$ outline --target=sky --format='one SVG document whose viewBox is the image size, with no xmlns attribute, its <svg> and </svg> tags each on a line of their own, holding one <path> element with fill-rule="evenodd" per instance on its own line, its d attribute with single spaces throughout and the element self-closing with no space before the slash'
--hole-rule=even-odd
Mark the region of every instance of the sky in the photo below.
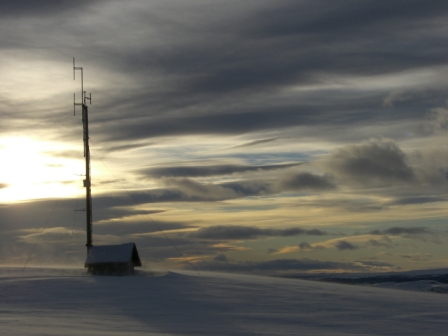
<svg viewBox="0 0 448 336">
<path fill-rule="evenodd" d="M 447 267 L 448 145 L 448 2 L 435 0 L 317 0 L 235 1 L 231 0 L 79 1 L 1 1 L 0 6 L 1 81 L 0 86 L 0 265 L 83 265 L 85 259 L 84 164 L 80 108 L 73 114 L 73 92 L 79 100 L 81 89 L 80 72 L 73 81 L 73 56 L 77 67 L 83 67 L 84 90 L 93 96 L 89 110 L 92 169 L 93 223 L 93 245 L 135 242 L 146 267 L 288 274 L 310 272 L 380 272 Z"/>
</svg>

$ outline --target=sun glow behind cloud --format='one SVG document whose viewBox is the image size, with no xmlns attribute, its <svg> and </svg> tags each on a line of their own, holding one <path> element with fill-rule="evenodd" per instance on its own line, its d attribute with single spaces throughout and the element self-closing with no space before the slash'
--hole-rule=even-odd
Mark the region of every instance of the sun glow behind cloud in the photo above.
<svg viewBox="0 0 448 336">
<path fill-rule="evenodd" d="M 31 138 L 19 137 L 9 137 L 0 139 L 0 155 L 2 159 L 1 175 L 2 183 L 7 184 L 6 188 L 0 189 L 0 202 L 12 202 L 22 200 L 55 197 L 68 197 L 79 194 L 80 190 L 79 185 L 83 185 L 76 182 L 81 178 L 74 175 L 83 171 L 82 162 L 78 160 L 63 158 L 55 158 L 44 154 L 50 150 L 63 150 L 63 145 L 54 143 L 42 142 Z"/>
</svg>

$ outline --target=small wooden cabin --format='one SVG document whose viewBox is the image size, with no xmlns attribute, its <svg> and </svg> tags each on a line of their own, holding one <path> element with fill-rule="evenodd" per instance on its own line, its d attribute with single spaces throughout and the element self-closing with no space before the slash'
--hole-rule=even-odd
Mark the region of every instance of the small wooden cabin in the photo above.
<svg viewBox="0 0 448 336">
<path fill-rule="evenodd" d="M 85 266 L 92 275 L 114 275 L 118 276 L 129 275 L 134 275 L 134 267 L 140 267 L 142 266 L 135 243 L 125 243 L 127 244 L 115 245 L 91 246 L 85 263 Z"/>
</svg>

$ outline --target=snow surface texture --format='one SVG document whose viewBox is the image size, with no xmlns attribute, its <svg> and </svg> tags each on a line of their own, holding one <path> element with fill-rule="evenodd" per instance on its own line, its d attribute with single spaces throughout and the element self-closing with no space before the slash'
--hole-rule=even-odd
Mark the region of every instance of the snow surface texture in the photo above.
<svg viewBox="0 0 448 336">
<path fill-rule="evenodd" d="M 153 274 L 142 272 L 133 277 L 104 277 L 87 275 L 84 270 L 45 270 L 27 269 L 23 272 L 10 269 L 0 269 L 0 335 L 220 335 L 445 335 L 448 327 L 448 295 L 432 293 L 401 291 L 390 289 L 290 279 L 238 275 L 203 273 L 199 275 L 191 273 L 177 273 Z"/>
</svg>

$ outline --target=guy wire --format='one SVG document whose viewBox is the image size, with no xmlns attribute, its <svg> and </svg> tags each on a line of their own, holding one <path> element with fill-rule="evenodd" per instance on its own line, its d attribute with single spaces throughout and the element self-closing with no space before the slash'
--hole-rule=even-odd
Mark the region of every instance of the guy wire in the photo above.
<svg viewBox="0 0 448 336">
<path fill-rule="evenodd" d="M 55 209 L 61 198 L 58 198 L 43 228 L 40 234 L 39 233 L 38 239 L 34 245 L 32 250 L 22 270 L 26 270 L 25 269 L 36 247 L 39 242 L 41 237 L 49 222 L 53 214 Z"/>
</svg>

